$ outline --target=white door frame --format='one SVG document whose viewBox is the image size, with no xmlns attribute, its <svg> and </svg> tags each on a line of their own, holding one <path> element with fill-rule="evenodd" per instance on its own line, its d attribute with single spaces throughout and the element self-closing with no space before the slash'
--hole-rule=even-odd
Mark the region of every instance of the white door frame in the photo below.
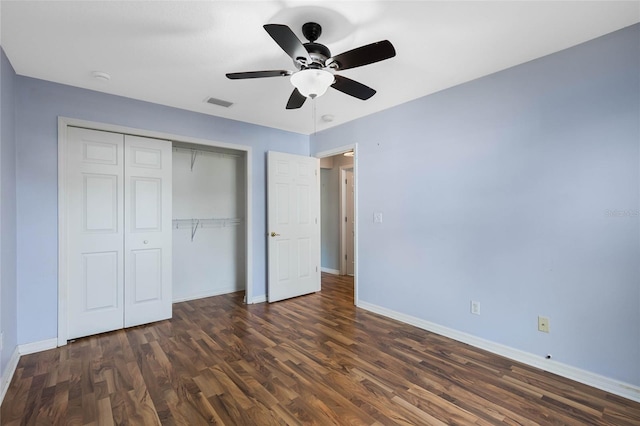
<svg viewBox="0 0 640 426">
<path fill-rule="evenodd" d="M 245 182 L 245 278 L 245 299 L 247 303 L 252 303 L 253 298 L 252 283 L 253 285 L 252 232 L 252 147 L 215 141 L 122 126 L 89 121 L 65 117 L 58 117 L 58 338 L 58 346 L 63 346 L 67 344 L 68 299 L 68 272 L 66 267 L 67 257 L 67 246 L 66 205 L 65 201 L 67 192 L 66 167 L 67 131 L 68 127 L 78 127 L 90 129 L 166 140 L 235 150 L 244 152 Z"/>
<path fill-rule="evenodd" d="M 359 304 L 358 279 L 359 275 L 358 271 L 359 257 L 358 231 L 359 227 L 358 220 L 358 186 L 359 182 L 358 175 L 358 143 L 346 145 L 315 153 L 315 157 L 320 158 L 330 157 L 343 154 L 350 151 L 354 151 L 353 162 L 354 190 L 354 220 L 355 218 L 354 230 L 355 234 L 354 239 L 354 303 L 357 307 Z"/>
<path fill-rule="evenodd" d="M 347 198 L 349 194 L 348 187 L 346 191 L 345 188 L 346 173 L 349 169 L 353 172 L 353 165 L 344 165 L 339 167 L 340 181 L 340 201 L 339 203 L 341 215 L 340 220 L 340 272 L 343 276 L 348 274 L 348 264 L 345 258 L 347 251 L 347 223 L 343 220 L 347 215 Z M 352 219 L 355 221 L 355 200 L 354 201 L 354 216 Z M 355 252 L 355 241 L 354 243 L 354 254 Z M 355 228 L 355 222 L 354 223 Z"/>
</svg>

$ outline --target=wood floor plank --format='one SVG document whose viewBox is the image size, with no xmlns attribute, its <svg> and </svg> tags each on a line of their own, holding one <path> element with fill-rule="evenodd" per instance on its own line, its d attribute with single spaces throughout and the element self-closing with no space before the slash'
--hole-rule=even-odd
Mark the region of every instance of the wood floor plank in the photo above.
<svg viewBox="0 0 640 426">
<path fill-rule="evenodd" d="M 106 397 L 101 399 L 97 401 L 97 424 L 100 426 L 114 426 L 114 421 L 113 410 L 111 406 L 110 398 Z"/>
<path fill-rule="evenodd" d="M 353 278 L 323 274 L 322 292 L 271 304 L 244 305 L 242 292 L 174 304 L 173 319 L 75 340 L 67 346 L 22 357 L 0 410 L 1 426 L 28 425 L 330 425 L 640 425 L 640 404 L 510 360 L 355 307 L 353 303 Z"/>
</svg>

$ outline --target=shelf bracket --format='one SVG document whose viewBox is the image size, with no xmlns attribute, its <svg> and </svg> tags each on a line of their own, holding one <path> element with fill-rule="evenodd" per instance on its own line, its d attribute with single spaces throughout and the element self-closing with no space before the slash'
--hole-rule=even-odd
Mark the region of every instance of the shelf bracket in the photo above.
<svg viewBox="0 0 640 426">
<path fill-rule="evenodd" d="M 196 160 L 197 155 L 198 157 L 198 152 L 199 151 L 191 149 L 191 172 L 193 172 L 193 168 Z"/>
<path fill-rule="evenodd" d="M 192 219 L 191 234 L 191 242 L 193 242 L 194 238 L 195 235 L 199 226 L 200 222 L 198 219 Z"/>
</svg>

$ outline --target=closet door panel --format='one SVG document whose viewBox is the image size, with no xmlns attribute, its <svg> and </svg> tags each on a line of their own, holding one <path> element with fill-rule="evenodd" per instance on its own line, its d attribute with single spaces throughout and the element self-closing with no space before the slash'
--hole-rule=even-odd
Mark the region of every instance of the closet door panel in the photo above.
<svg viewBox="0 0 640 426">
<path fill-rule="evenodd" d="M 118 186 L 118 175 L 112 175 L 83 173 L 82 203 L 83 227 L 85 232 L 95 232 L 112 233 L 117 232 L 119 203 L 118 198 L 119 193 Z"/>
<path fill-rule="evenodd" d="M 161 223 L 162 219 L 162 183 L 161 179 L 153 178 L 131 178 L 132 204 L 133 202 L 131 214 L 132 217 L 131 232 L 151 232 L 155 231 L 160 232 L 162 231 Z"/>
<path fill-rule="evenodd" d="M 124 274 L 123 249 L 123 135 L 99 131 L 75 128 L 68 129 L 66 180 L 68 184 L 66 190 L 67 245 L 68 295 L 68 339 L 75 338 L 122 328 L 124 312 L 123 299 Z"/>
<path fill-rule="evenodd" d="M 171 224 L 172 214 L 172 142 L 126 135 L 125 140 L 125 212 L 127 231 L 125 235 L 125 266 L 126 274 L 124 327 L 171 318 L 172 290 L 171 276 L 172 236 Z"/>
<path fill-rule="evenodd" d="M 87 253 L 82 255 L 83 265 L 83 288 L 85 292 L 86 309 L 95 311 L 101 309 L 116 309 L 119 304 L 117 287 L 112 284 L 117 281 L 118 267 L 118 252 L 104 252 L 102 253 Z"/>
<path fill-rule="evenodd" d="M 154 302 L 162 299 L 162 251 L 158 249 L 150 249 L 148 250 L 133 250 L 131 253 L 131 281 L 126 284 L 132 286 L 131 294 L 133 298 L 132 302 L 134 305 L 146 302 Z"/>
</svg>

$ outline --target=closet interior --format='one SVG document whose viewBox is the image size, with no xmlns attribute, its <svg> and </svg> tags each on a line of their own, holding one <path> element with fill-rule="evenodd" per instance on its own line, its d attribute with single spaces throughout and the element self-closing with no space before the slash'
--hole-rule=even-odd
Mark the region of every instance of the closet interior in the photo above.
<svg viewBox="0 0 640 426">
<path fill-rule="evenodd" d="M 246 278 L 246 250 L 245 221 L 247 184 L 246 179 L 246 152 L 223 148 L 174 142 L 172 155 L 173 171 L 173 218 L 172 222 L 173 248 L 173 301 L 177 302 L 245 290 Z"/>
</svg>

